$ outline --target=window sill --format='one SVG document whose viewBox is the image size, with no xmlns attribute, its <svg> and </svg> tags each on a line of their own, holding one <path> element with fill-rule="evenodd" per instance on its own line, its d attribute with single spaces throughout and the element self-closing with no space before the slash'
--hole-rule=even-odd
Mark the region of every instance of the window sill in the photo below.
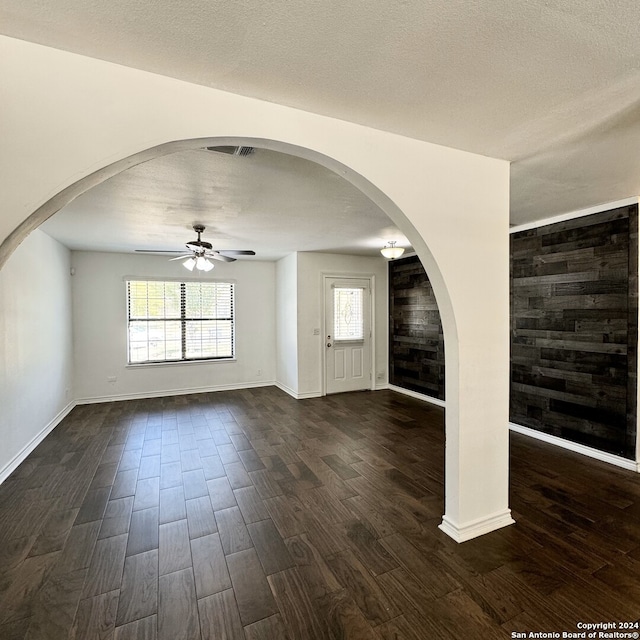
<svg viewBox="0 0 640 640">
<path fill-rule="evenodd" d="M 131 363 L 126 363 L 125 368 L 130 369 L 144 368 L 151 367 L 151 368 L 160 367 L 188 366 L 197 365 L 207 365 L 218 364 L 233 363 L 237 362 L 237 358 L 226 358 L 224 359 L 196 360 L 184 361 L 151 362 Z"/>
</svg>

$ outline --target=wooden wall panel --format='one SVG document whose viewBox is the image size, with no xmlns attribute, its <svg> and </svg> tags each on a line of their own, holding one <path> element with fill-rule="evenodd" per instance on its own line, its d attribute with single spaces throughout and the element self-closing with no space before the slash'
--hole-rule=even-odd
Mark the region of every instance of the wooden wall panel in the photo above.
<svg viewBox="0 0 640 640">
<path fill-rule="evenodd" d="M 439 399 L 444 400 L 444 340 L 440 316 L 434 294 L 426 273 L 418 257 L 411 257 L 389 262 L 390 317 L 389 362 L 389 382 L 394 385 Z"/>
<path fill-rule="evenodd" d="M 511 237 L 511 421 L 563 438 L 631 459 L 635 459 L 637 363 L 638 239 L 637 205 L 515 233 Z"/>
</svg>

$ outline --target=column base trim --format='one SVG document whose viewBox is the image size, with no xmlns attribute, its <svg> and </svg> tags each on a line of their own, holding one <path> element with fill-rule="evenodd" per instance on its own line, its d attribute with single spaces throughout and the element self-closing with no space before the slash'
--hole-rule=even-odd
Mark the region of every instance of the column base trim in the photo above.
<svg viewBox="0 0 640 640">
<path fill-rule="evenodd" d="M 458 543 L 461 543 L 510 525 L 514 524 L 515 520 L 511 516 L 511 510 L 507 508 L 502 512 L 476 520 L 464 525 L 457 525 L 451 519 L 444 515 L 441 523 L 438 528 L 440 529 Z"/>
</svg>

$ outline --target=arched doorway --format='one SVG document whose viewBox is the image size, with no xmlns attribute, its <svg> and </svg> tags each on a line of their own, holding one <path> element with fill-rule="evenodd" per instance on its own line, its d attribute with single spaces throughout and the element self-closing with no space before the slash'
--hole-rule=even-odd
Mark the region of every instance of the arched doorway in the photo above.
<svg viewBox="0 0 640 640">
<path fill-rule="evenodd" d="M 508 505 L 508 163 L 466 153 L 329 118 L 181 82 L 17 41 L 2 41 L 7 63 L 6 92 L 14 105 L 3 146 L 5 157 L 3 213 L 0 217 L 0 264 L 4 261 L 27 234 L 71 197 L 131 163 L 172 151 L 177 145 L 212 139 L 223 145 L 239 140 L 273 141 L 277 148 L 293 150 L 340 173 L 378 204 L 410 240 L 429 273 L 440 307 L 447 344 L 446 485 L 445 530 L 459 542 L 511 523 Z M 45 76 L 57 79 L 55 97 L 41 80 Z M 114 100 L 114 88 L 124 97 Z"/>
</svg>

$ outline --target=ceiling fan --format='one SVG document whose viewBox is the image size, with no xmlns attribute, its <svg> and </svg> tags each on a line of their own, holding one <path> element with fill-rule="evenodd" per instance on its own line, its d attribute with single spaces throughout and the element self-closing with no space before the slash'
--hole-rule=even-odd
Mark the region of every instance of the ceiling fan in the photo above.
<svg viewBox="0 0 640 640">
<path fill-rule="evenodd" d="M 211 243 L 201 240 L 201 235 L 205 229 L 205 225 L 195 224 L 192 226 L 197 235 L 197 239 L 186 243 L 186 247 L 189 252 L 170 259 L 170 261 L 179 260 L 185 260 L 182 265 L 192 272 L 194 268 L 207 272 L 214 268 L 213 263 L 209 260 L 217 260 L 225 262 L 232 262 L 236 260 L 232 255 L 255 255 L 255 251 L 249 250 L 214 250 Z M 182 253 L 177 251 L 137 250 L 137 252 L 157 253 Z"/>
</svg>

